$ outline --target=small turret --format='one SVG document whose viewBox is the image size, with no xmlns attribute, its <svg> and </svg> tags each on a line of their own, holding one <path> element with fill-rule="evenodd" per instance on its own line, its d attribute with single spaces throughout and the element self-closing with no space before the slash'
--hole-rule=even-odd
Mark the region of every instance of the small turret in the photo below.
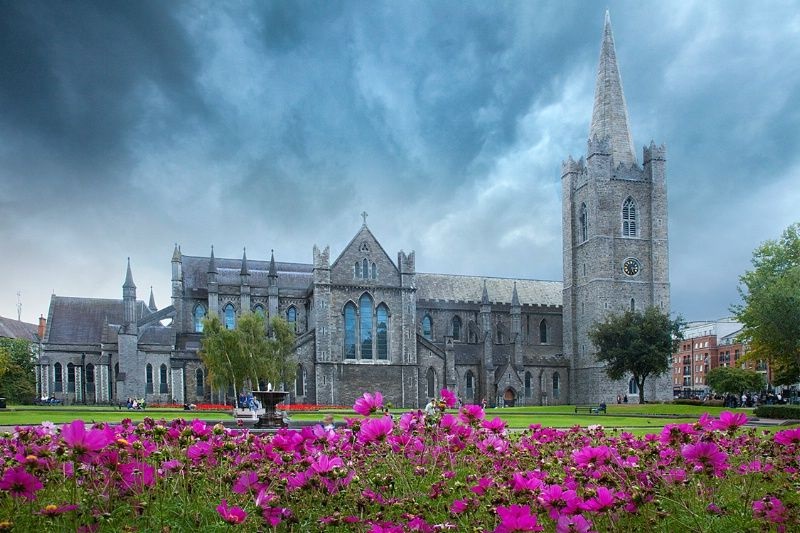
<svg viewBox="0 0 800 533">
<path fill-rule="evenodd" d="M 153 288 L 152 285 L 150 288 L 150 292 L 148 308 L 151 312 L 155 312 L 158 311 L 154 298 Z"/>
<path fill-rule="evenodd" d="M 249 272 L 247 259 L 246 252 L 246 246 L 243 250 L 242 266 L 241 267 L 240 274 L 242 278 L 242 283 L 245 284 L 245 278 L 249 278 Z"/>
<path fill-rule="evenodd" d="M 268 274 L 269 282 L 269 286 L 273 286 L 273 285 L 277 286 L 277 282 L 278 274 L 275 262 L 274 255 L 274 250 L 275 249 L 271 250 L 271 255 Z"/>
<path fill-rule="evenodd" d="M 217 273 L 218 273 L 215 261 L 214 248 L 212 244 L 208 266 L 207 279 L 208 299 L 209 315 L 212 316 L 218 312 L 219 303 L 218 292 Z"/>
<path fill-rule="evenodd" d="M 136 286 L 133 280 L 129 256 L 127 262 L 127 266 L 126 277 L 123 286 L 123 300 L 124 304 L 123 317 L 125 326 L 135 325 L 136 321 Z"/>
</svg>

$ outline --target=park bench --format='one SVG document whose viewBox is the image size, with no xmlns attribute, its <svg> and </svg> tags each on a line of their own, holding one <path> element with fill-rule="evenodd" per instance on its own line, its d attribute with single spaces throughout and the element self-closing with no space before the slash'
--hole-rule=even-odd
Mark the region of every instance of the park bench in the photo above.
<svg viewBox="0 0 800 533">
<path fill-rule="evenodd" d="M 575 414 L 583 412 L 590 414 L 598 414 L 601 412 L 605 414 L 606 412 L 606 405 L 582 405 L 578 406 L 575 406 Z"/>
</svg>

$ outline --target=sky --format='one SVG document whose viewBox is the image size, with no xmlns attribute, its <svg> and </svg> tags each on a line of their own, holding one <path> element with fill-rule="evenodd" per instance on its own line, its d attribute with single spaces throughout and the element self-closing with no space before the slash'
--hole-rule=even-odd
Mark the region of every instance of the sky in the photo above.
<svg viewBox="0 0 800 533">
<path fill-rule="evenodd" d="M 739 302 L 738 283 L 757 246 L 800 218 L 800 1 L 696 1 L 378 1 L 216 2 L 0 0 L 0 316 L 16 318 L 19 299 L 24 322 L 47 316 L 50 295 L 121 298 L 128 256 L 140 299 L 147 300 L 151 285 L 159 308 L 170 304 L 170 262 L 175 242 L 186 255 L 208 255 L 212 243 L 217 257 L 264 259 L 311 263 L 313 244 L 331 247 L 332 261 L 361 227 L 361 214 L 390 256 L 415 249 L 417 271 L 562 281 L 560 162 L 585 155 L 605 9 L 610 13 L 637 159 L 650 140 L 667 144 L 672 311 L 687 320 L 712 320 L 730 315 L 730 306 Z"/>
</svg>

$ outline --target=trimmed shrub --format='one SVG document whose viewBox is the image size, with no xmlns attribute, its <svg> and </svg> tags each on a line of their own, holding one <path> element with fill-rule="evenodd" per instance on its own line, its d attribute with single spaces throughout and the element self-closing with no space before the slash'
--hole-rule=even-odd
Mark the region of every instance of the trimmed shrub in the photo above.
<svg viewBox="0 0 800 533">
<path fill-rule="evenodd" d="M 782 419 L 796 419 L 800 420 L 800 405 L 762 405 L 754 409 L 755 416 L 767 418 Z"/>
</svg>

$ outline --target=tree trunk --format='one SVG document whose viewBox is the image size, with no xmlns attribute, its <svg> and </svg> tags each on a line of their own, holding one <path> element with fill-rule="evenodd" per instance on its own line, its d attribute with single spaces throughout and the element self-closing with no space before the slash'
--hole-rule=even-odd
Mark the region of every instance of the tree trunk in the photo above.
<svg viewBox="0 0 800 533">
<path fill-rule="evenodd" d="M 643 376 L 640 383 L 639 381 L 637 384 L 639 389 L 639 402 L 641 406 L 645 403 L 644 396 L 644 385 L 645 379 Z"/>
</svg>

